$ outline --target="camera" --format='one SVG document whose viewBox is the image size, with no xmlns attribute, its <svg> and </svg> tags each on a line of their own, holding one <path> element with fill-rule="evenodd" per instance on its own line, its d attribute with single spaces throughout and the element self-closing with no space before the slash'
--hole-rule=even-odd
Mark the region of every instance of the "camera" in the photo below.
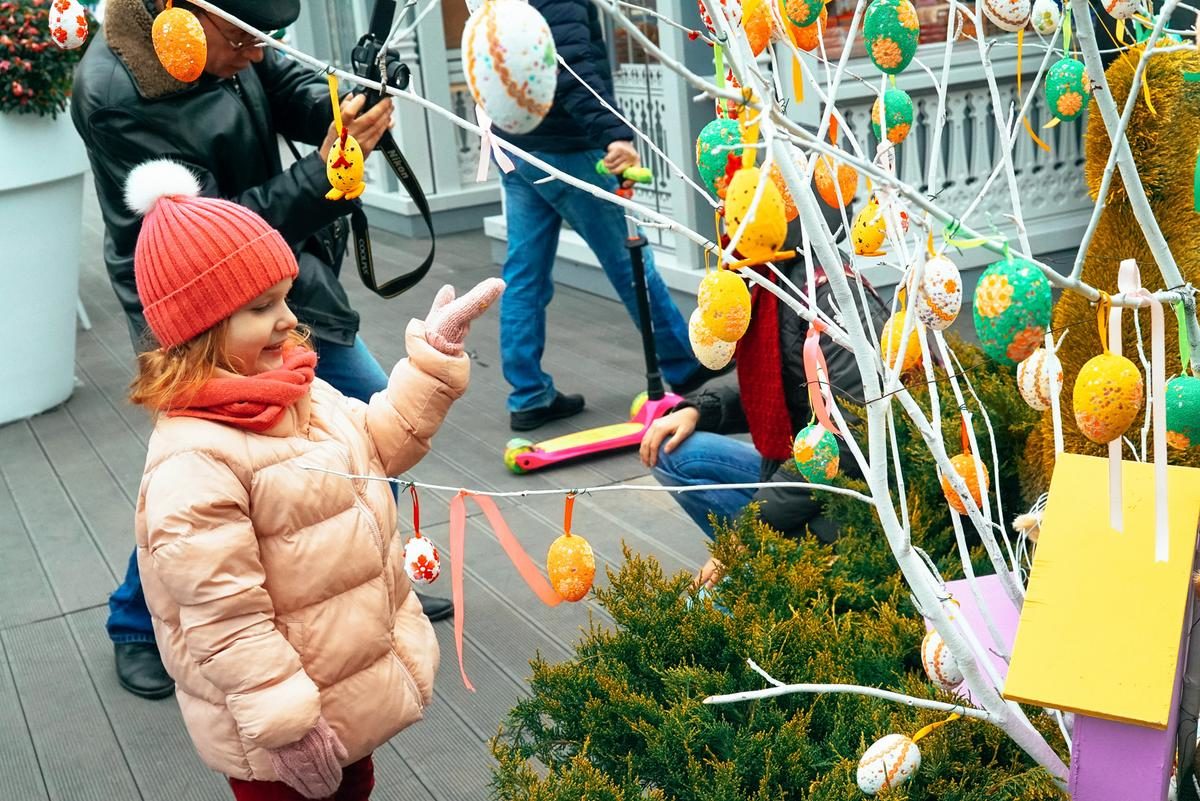
<svg viewBox="0 0 1200 801">
<path fill-rule="evenodd" d="M 351 61 L 354 72 L 361 77 L 401 90 L 408 88 L 411 73 L 409 67 L 400 60 L 398 53 L 386 47 L 386 41 L 390 31 L 396 7 L 396 0 L 376 0 L 371 17 L 370 30 L 361 37 L 351 53 Z M 381 97 L 380 93 L 367 89 L 367 107 L 374 105 Z"/>
</svg>

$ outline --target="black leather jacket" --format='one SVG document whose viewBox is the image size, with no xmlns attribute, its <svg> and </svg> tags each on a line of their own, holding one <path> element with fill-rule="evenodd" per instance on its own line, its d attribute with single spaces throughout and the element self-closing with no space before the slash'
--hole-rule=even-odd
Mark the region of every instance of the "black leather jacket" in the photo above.
<svg viewBox="0 0 1200 801">
<path fill-rule="evenodd" d="M 76 71 L 71 112 L 74 123 L 87 147 L 105 226 L 104 257 L 112 285 L 126 313 L 136 350 L 147 348 L 146 325 L 136 291 L 133 256 L 141 221 L 124 203 L 124 181 L 132 168 L 149 159 L 167 157 L 187 165 L 200 179 L 203 194 L 231 199 L 257 212 L 279 230 L 298 255 L 300 274 L 288 299 L 293 311 L 316 337 L 344 345 L 352 344 L 360 322 L 337 278 L 348 232 L 348 203 L 324 199 L 328 186 L 323 159 L 315 152 L 282 170 L 276 134 L 316 146 L 322 142 L 333 116 L 326 82 L 322 76 L 268 49 L 262 62 L 225 81 L 205 75 L 192 86 L 176 81 L 160 66 L 150 40 L 151 15 L 141 0 L 109 0 L 103 37 L 94 41 Z"/>
</svg>

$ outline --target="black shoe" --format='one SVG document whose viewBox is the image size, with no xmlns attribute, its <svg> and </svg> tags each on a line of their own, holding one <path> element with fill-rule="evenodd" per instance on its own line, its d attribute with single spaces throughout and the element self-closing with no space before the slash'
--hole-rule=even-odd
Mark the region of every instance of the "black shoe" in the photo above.
<svg viewBox="0 0 1200 801">
<path fill-rule="evenodd" d="M 736 363 L 731 361 L 723 367 L 717 370 L 713 370 L 702 365 L 690 376 L 683 382 L 671 385 L 671 390 L 676 394 L 685 396 L 699 389 L 707 382 L 729 373 L 735 369 Z"/>
<path fill-rule="evenodd" d="M 575 415 L 582 411 L 585 405 L 584 397 L 578 394 L 568 395 L 558 392 L 554 400 L 549 406 L 510 413 L 510 428 L 515 431 L 526 431 L 535 429 L 549 422 Z"/>
<path fill-rule="evenodd" d="M 420 593 L 416 593 L 417 597 L 421 604 L 423 611 L 430 621 L 438 621 L 450 617 L 453 613 L 454 608 L 452 601 L 442 598 L 424 595 Z"/>
<path fill-rule="evenodd" d="M 156 643 L 134 642 L 132 643 L 116 643 L 114 647 L 116 670 L 119 683 L 128 692 L 145 699 L 161 699 L 169 696 L 175 692 L 175 684 L 164 668 Z"/>
</svg>

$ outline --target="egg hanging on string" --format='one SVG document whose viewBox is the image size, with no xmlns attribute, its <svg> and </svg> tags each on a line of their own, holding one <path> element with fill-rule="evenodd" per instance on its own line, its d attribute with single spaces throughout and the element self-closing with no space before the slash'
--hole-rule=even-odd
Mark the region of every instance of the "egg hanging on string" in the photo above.
<svg viewBox="0 0 1200 801">
<path fill-rule="evenodd" d="M 737 237 L 736 249 L 750 259 L 763 261 L 771 259 L 781 248 L 787 236 L 787 222 L 784 201 L 774 182 L 757 167 L 744 167 L 736 172 L 726 188 L 725 205 L 725 221 L 730 237 Z M 749 213 L 761 179 L 766 182 L 752 217 Z"/>
<path fill-rule="evenodd" d="M 820 423 L 814 423 L 805 427 L 796 435 L 793 445 L 793 457 L 797 468 L 803 477 L 809 482 L 817 484 L 829 484 L 838 472 L 840 464 L 840 449 L 835 436 Z"/>
<path fill-rule="evenodd" d="M 1045 332 L 1049 328 L 1052 306 L 1052 292 L 1048 281 L 1039 268 L 1031 262 L 1020 258 L 1009 258 L 994 263 L 987 268 L 981 276 L 975 292 L 973 305 L 976 334 L 986 355 L 1005 365 L 1015 364 L 1026 358 L 1043 343 Z"/>
<path fill-rule="evenodd" d="M 421 585 L 427 585 L 433 583 L 440 576 L 440 555 L 435 545 L 426 537 L 418 533 L 409 539 L 404 547 L 404 564 L 406 573 L 412 582 Z"/>
<path fill-rule="evenodd" d="M 925 263 L 914 306 L 919 321 L 932 330 L 941 331 L 950 327 L 957 318 L 961 308 L 963 292 L 960 272 L 952 260 L 943 255 L 930 257 Z"/>
<path fill-rule="evenodd" d="M 882 791 L 896 788 L 910 780 L 920 767 L 921 757 L 917 744 L 907 736 L 900 734 L 889 734 L 876 741 L 862 756 L 857 767 L 856 778 L 859 789 L 869 795 L 876 795 Z"/>
<path fill-rule="evenodd" d="M 804 28 L 817 21 L 825 9 L 825 0 L 784 0 L 784 11 L 788 22 L 797 28 Z"/>
<path fill-rule="evenodd" d="M 724 196 L 727 183 L 727 166 L 730 155 L 738 156 L 742 137 L 738 123 L 734 120 L 726 118 L 713 119 L 706 124 L 699 134 L 696 141 L 696 158 L 698 171 L 704 184 L 719 196 Z"/>
<path fill-rule="evenodd" d="M 1185 449 L 1200 443 L 1200 378 L 1185 375 L 1173 378 L 1168 381 L 1165 388 L 1167 442 L 1172 448 Z"/>
<path fill-rule="evenodd" d="M 587 540 L 576 534 L 564 533 L 552 543 L 547 556 L 547 571 L 551 585 L 564 600 L 575 602 L 585 597 L 593 584 L 595 572 L 595 561 L 592 549 Z"/>
<path fill-rule="evenodd" d="M 62 49 L 69 50 L 79 48 L 86 40 L 89 29 L 87 15 L 82 5 L 76 0 L 53 0 L 48 16 L 48 23 L 51 40 Z"/>
<path fill-rule="evenodd" d="M 1083 63 L 1073 58 L 1068 57 L 1059 60 L 1048 70 L 1045 81 L 1045 100 L 1052 115 L 1064 122 L 1076 119 L 1084 110 L 1090 90 L 1088 77 Z"/>
<path fill-rule="evenodd" d="M 830 207 L 839 208 L 847 206 L 854 198 L 857 191 L 858 173 L 853 167 L 834 160 L 830 155 L 820 155 L 817 160 L 814 170 L 814 182 L 819 195 Z M 834 168 L 836 164 L 836 184 L 834 177 Z"/>
<path fill-rule="evenodd" d="M 180 81 L 189 83 L 195 81 L 203 74 L 207 58 L 207 41 L 202 25 L 192 12 L 178 7 L 171 7 L 165 9 L 155 17 L 152 29 L 152 42 L 160 62 L 170 75 Z"/>
<path fill-rule="evenodd" d="M 828 16 L 827 6 L 822 6 L 818 19 L 809 25 L 792 29 L 796 46 L 807 52 L 811 52 L 817 49 L 823 36 Z"/>
<path fill-rule="evenodd" d="M 465 77 L 472 96 L 500 130 L 514 134 L 527 134 L 539 125 L 551 108 L 555 93 L 557 77 L 556 50 L 549 26 L 539 10 L 521 0 L 486 0 L 482 8 L 470 17 L 464 29 L 461 42 Z"/>
<path fill-rule="evenodd" d="M 960 667 L 941 636 L 936 630 L 931 629 L 926 633 L 921 645 L 921 654 L 922 664 L 929 680 L 941 689 L 947 691 L 952 691 L 963 682 L 964 676 Z"/>
<path fill-rule="evenodd" d="M 898 358 L 901 362 L 900 371 L 906 372 L 917 366 L 921 360 L 921 344 L 917 324 L 913 326 L 905 344 L 903 337 L 906 313 L 902 311 L 892 315 L 885 325 L 881 333 L 881 349 L 886 367 L 892 369 Z M 902 343 L 904 348 L 902 357 L 900 353 Z"/>
<path fill-rule="evenodd" d="M 868 55 L 875 66 L 884 73 L 894 75 L 903 71 L 912 60 L 917 48 L 920 32 L 920 25 L 916 10 L 910 0 L 873 0 L 864 15 L 863 36 Z"/>
<path fill-rule="evenodd" d="M 883 139 L 883 123 L 886 122 L 886 139 L 894 144 L 902 143 L 910 132 L 914 119 L 914 106 L 910 95 L 902 89 L 890 87 L 886 89 L 882 101 L 877 97 L 871 109 L 871 123 L 876 139 Z M 886 110 L 881 121 L 881 107 Z"/>
<path fill-rule="evenodd" d="M 982 9 L 985 16 L 994 24 L 1001 29 L 1008 32 L 1015 32 L 1023 28 L 1029 20 L 1031 13 L 1030 0 L 982 0 Z"/>
<path fill-rule="evenodd" d="M 743 279 L 731 270 L 719 269 L 708 273 L 701 281 L 697 298 L 702 320 L 706 328 L 719 339 L 728 342 L 735 342 L 743 336 L 748 328 L 751 315 L 751 297 Z"/>
<path fill-rule="evenodd" d="M 1122 436 L 1134 421 L 1142 407 L 1144 388 L 1140 372 L 1130 359 L 1111 353 L 1102 353 L 1087 361 L 1076 376 L 1072 398 L 1076 423 L 1080 431 L 1090 440 L 1099 444 L 1106 444 Z"/>
<path fill-rule="evenodd" d="M 979 459 L 967 453 L 960 453 L 951 458 L 951 466 L 956 474 L 962 478 L 976 507 L 982 507 L 983 494 L 989 490 L 990 480 L 987 469 Z M 960 514 L 967 514 L 967 508 L 962 498 L 954 488 L 947 475 L 943 474 L 940 481 L 944 496 L 953 510 Z"/>
<path fill-rule="evenodd" d="M 1104 0 L 1103 4 L 1106 12 L 1115 19 L 1131 19 L 1136 15 L 1141 4 L 1139 0 Z"/>
<path fill-rule="evenodd" d="M 696 358 L 702 365 L 711 370 L 719 370 L 725 367 L 733 358 L 736 348 L 736 342 L 728 342 L 719 338 L 705 325 L 701 311 L 698 307 L 690 315 L 688 328 L 689 340 Z"/>
<path fill-rule="evenodd" d="M 364 158 L 362 149 L 357 140 L 346 131 L 344 141 L 340 138 L 334 141 L 329 153 L 326 166 L 327 176 L 332 188 L 326 194 L 327 200 L 352 200 L 360 196 L 365 189 L 364 174 Z"/>
<path fill-rule="evenodd" d="M 1056 0 L 1035 0 L 1032 7 L 1031 16 L 1031 24 L 1036 31 L 1044 36 L 1049 36 L 1057 31 L 1062 21 L 1062 13 Z"/>
<path fill-rule="evenodd" d="M 1062 366 L 1056 355 L 1048 351 L 1043 347 L 1039 347 L 1029 356 L 1018 364 L 1017 371 L 1017 384 L 1021 396 L 1030 407 L 1038 411 L 1044 411 L 1050 408 L 1052 402 L 1051 381 L 1055 381 L 1061 389 L 1063 378 Z"/>
<path fill-rule="evenodd" d="M 746 0 L 743 6 L 742 26 L 753 54 L 757 56 L 761 54 L 776 33 L 774 20 L 772 14 L 770 4 L 773 0 Z"/>
</svg>

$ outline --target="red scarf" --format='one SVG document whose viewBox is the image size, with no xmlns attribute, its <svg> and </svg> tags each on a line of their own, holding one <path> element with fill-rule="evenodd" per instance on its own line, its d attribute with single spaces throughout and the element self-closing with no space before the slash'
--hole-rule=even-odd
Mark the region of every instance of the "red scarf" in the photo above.
<svg viewBox="0 0 1200 801">
<path fill-rule="evenodd" d="M 736 351 L 737 378 L 743 407 L 749 426 L 754 446 L 763 457 L 782 462 L 792 456 L 793 425 L 787 405 L 783 379 L 782 359 L 779 335 L 778 300 L 775 295 L 755 284 L 751 291 L 752 313 L 748 330 L 738 343 Z M 765 276 L 775 284 L 775 274 L 768 271 Z"/>
<path fill-rule="evenodd" d="M 317 354 L 308 348 L 294 347 L 284 350 L 282 368 L 248 376 L 211 378 L 195 392 L 173 401 L 167 413 L 170 417 L 184 416 L 212 420 L 256 433 L 267 431 L 281 420 L 289 408 L 308 392 L 315 375 Z"/>
</svg>

